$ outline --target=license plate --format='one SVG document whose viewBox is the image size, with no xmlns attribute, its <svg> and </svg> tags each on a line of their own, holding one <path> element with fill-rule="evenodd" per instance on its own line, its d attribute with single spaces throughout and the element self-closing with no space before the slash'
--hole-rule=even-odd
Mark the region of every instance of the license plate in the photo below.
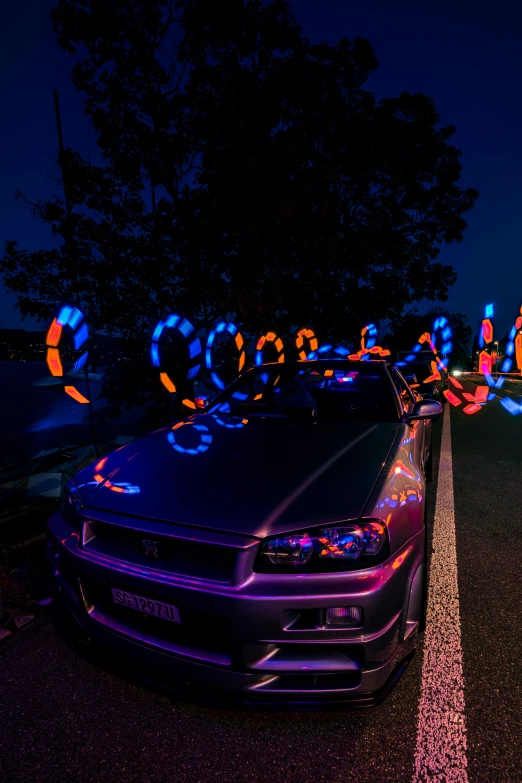
<svg viewBox="0 0 522 783">
<path fill-rule="evenodd" d="M 156 617 L 177 623 L 181 622 L 178 608 L 174 606 L 160 601 L 154 600 L 125 591 L 114 588 L 111 588 L 112 596 L 115 603 L 143 613 L 152 615 Z"/>
</svg>

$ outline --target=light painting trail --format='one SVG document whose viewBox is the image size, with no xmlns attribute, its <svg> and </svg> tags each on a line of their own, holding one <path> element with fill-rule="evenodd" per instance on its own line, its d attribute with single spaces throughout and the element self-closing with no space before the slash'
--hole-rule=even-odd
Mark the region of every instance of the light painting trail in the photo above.
<svg viewBox="0 0 522 783">
<path fill-rule="evenodd" d="M 258 366 L 264 363 L 263 351 L 267 344 L 273 344 L 276 351 L 277 358 L 277 362 L 283 362 L 285 361 L 283 340 L 277 336 L 275 332 L 270 331 L 260 337 L 256 345 L 255 365 Z"/>
<path fill-rule="evenodd" d="M 68 328 L 72 331 L 75 350 L 79 351 L 86 343 L 89 337 L 88 328 L 81 311 L 74 307 L 64 305 L 60 310 L 58 315 L 52 322 L 46 336 L 46 361 L 51 375 L 55 377 L 63 377 L 63 368 L 60 355 L 59 345 L 62 338 L 64 328 Z M 88 399 L 77 390 L 75 386 L 69 385 L 64 385 L 64 391 L 73 399 L 82 404 L 90 403 Z M 86 365 L 89 351 L 85 350 L 75 363 L 72 372 L 77 372 Z"/>
<path fill-rule="evenodd" d="M 485 306 L 484 315 L 479 333 L 478 342 L 481 351 L 479 355 L 478 366 L 478 371 L 482 374 L 486 375 L 492 373 L 493 365 L 493 355 L 485 348 L 493 342 L 494 329 L 491 319 L 494 314 L 494 308 L 492 303 Z"/>
<path fill-rule="evenodd" d="M 449 358 L 453 350 L 452 339 L 452 331 L 447 319 L 441 315 L 435 320 L 432 333 L 426 332 L 421 335 L 410 353 L 406 356 L 404 360 L 396 363 L 398 367 L 402 367 L 416 360 L 416 354 L 420 352 L 424 344 L 428 344 L 435 357 L 436 363 L 434 368 L 432 364 L 433 375 L 424 382 L 435 380 L 440 380 L 440 370 L 447 371 Z M 439 352 L 437 346 L 437 338 L 438 332 L 440 332 L 442 345 Z"/>
<path fill-rule="evenodd" d="M 227 333 L 233 337 L 236 346 L 239 353 L 238 362 L 238 376 L 244 368 L 246 356 L 244 348 L 244 341 L 242 336 L 238 329 L 232 322 L 219 321 L 209 334 L 207 340 L 205 355 L 205 364 L 210 373 L 211 379 L 215 387 L 222 391 L 225 387 L 225 383 L 219 376 L 215 370 L 214 365 L 212 351 L 216 336 L 219 334 Z"/>
<path fill-rule="evenodd" d="M 160 369 L 160 381 L 169 393 L 176 393 L 176 385 L 165 370 L 163 366 L 160 351 L 160 339 L 165 329 L 175 329 L 179 332 L 187 346 L 189 356 L 190 366 L 186 378 L 188 380 L 194 379 L 199 373 L 201 361 L 200 357 L 202 352 L 200 340 L 195 336 L 189 341 L 195 330 L 193 325 L 185 318 L 175 314 L 170 314 L 164 321 L 160 320 L 157 324 L 153 332 L 151 346 L 150 350 L 152 365 Z M 193 401 L 188 407 L 195 407 Z"/>
<path fill-rule="evenodd" d="M 165 329 L 176 329 L 182 337 L 189 355 L 189 368 L 184 380 L 194 380 L 200 371 L 203 352 L 193 324 L 183 316 L 171 314 L 157 323 L 153 331 L 150 350 L 152 365 L 160 370 L 159 380 L 170 395 L 178 392 L 176 383 L 165 368 L 160 349 L 160 341 Z M 345 346 L 320 345 L 314 331 L 308 327 L 299 330 L 294 341 L 299 360 L 325 358 L 347 358 L 352 361 L 367 361 L 373 358 L 390 356 L 390 350 L 377 344 L 378 332 L 376 325 L 370 322 L 361 331 L 360 351 L 351 354 Z M 487 387 L 478 387 L 474 395 L 462 392 L 463 399 L 450 389 L 444 391 L 446 398 L 456 408 L 465 400 L 468 404 L 461 408 L 468 415 L 475 414 L 497 395 L 488 388 L 501 388 L 503 377 L 495 381 L 492 377 L 493 355 L 487 348 L 493 343 L 494 331 L 493 319 L 494 313 L 493 303 L 485 306 L 479 336 L 479 372 L 486 377 Z M 400 368 L 418 360 L 418 354 L 427 346 L 435 356 L 431 363 L 432 374 L 424 380 L 424 385 L 441 379 L 440 371 L 447 371 L 449 359 L 453 349 L 451 325 L 443 315 L 434 320 L 433 332 L 422 332 L 410 353 L 396 363 Z M 52 376 L 63 377 L 63 369 L 58 345 L 65 327 L 72 329 L 75 349 L 79 350 L 87 341 L 89 334 L 83 314 L 75 307 L 64 305 L 50 325 L 46 339 L 46 361 Z M 238 376 L 247 364 L 244 339 L 237 326 L 229 321 L 221 320 L 209 331 L 205 353 L 205 367 L 212 383 L 219 391 L 225 389 L 225 383 L 216 371 L 213 355 L 216 339 L 221 334 L 227 334 L 233 338 L 238 355 Z M 510 330 L 501 372 L 511 372 L 514 364 L 522 372 L 522 307 Z M 265 362 L 265 350 L 270 345 L 275 352 L 277 362 L 285 362 L 284 341 L 272 330 L 258 338 L 255 349 L 254 363 L 257 367 Z M 74 386 L 65 385 L 64 390 L 74 400 L 82 404 L 90 402 Z M 510 400 L 500 399 L 502 406 L 514 416 L 522 412 L 522 406 Z M 74 372 L 86 365 L 89 351 L 85 351 L 74 364 Z M 192 410 L 198 409 L 194 400 L 187 398 L 181 401 L 184 406 Z M 457 389 L 463 389 L 453 377 L 449 382 Z"/>
<path fill-rule="evenodd" d="M 296 338 L 295 344 L 298 351 L 298 358 L 301 360 L 306 360 L 308 356 L 308 352 L 304 349 L 305 340 L 308 340 L 310 352 L 313 352 L 317 350 L 319 346 L 318 341 L 313 330 L 308 328 L 303 328 L 298 331 Z"/>
<path fill-rule="evenodd" d="M 208 428 L 204 425 L 199 423 L 195 423 L 191 421 L 181 421 L 174 425 L 166 437 L 168 441 L 174 449 L 180 453 L 190 455 L 195 455 L 206 452 L 212 442 L 212 437 Z M 180 429 L 188 426 L 192 429 L 189 431 L 198 433 L 199 438 L 199 442 L 197 446 L 187 446 L 183 445 L 178 441 Z"/>
<path fill-rule="evenodd" d="M 511 371 L 513 364 L 513 353 L 515 356 L 516 367 L 522 372 L 522 305 L 519 310 L 519 314 L 511 328 L 508 337 L 508 341 L 506 347 L 506 355 L 502 363 L 501 371 L 506 373 Z"/>
<path fill-rule="evenodd" d="M 376 345 L 378 330 L 374 324 L 370 324 L 363 327 L 361 331 L 361 347 L 358 353 L 348 355 L 349 360 L 355 360 L 359 359 L 364 361 L 369 359 L 373 356 L 377 355 L 383 358 L 390 355 L 391 352 L 387 349 L 385 349 L 380 346 Z"/>
</svg>

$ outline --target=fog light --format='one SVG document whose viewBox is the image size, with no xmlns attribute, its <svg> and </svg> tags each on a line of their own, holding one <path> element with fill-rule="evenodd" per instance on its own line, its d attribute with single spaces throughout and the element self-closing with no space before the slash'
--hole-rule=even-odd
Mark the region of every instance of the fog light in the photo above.
<svg viewBox="0 0 522 783">
<path fill-rule="evenodd" d="M 362 607 L 339 607 L 337 608 L 330 608 L 326 609 L 325 625 L 329 627 L 337 627 L 341 628 L 352 627 L 357 627 L 362 625 Z"/>
</svg>

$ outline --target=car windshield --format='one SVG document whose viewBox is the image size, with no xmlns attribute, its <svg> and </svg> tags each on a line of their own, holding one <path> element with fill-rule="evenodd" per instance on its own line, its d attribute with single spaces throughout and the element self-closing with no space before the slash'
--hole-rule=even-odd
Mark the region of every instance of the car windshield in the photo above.
<svg viewBox="0 0 522 783">
<path fill-rule="evenodd" d="M 206 412 L 211 413 L 229 413 L 236 416 L 251 415 L 344 420 L 398 421 L 398 413 L 391 384 L 383 363 L 363 362 L 347 362 L 335 360 L 331 362 L 316 362 L 264 365 L 250 370 L 218 396 Z"/>
</svg>

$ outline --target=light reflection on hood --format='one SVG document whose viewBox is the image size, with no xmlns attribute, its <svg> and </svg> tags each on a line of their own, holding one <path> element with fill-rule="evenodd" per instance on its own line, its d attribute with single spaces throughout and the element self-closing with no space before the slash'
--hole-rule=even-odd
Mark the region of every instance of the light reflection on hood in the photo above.
<svg viewBox="0 0 522 783">
<path fill-rule="evenodd" d="M 238 429 L 244 427 L 248 423 L 248 419 L 232 416 L 228 416 L 226 422 L 216 414 L 213 414 L 212 417 L 217 424 L 224 427 L 228 429 Z"/>
<path fill-rule="evenodd" d="M 173 426 L 171 431 L 167 435 L 167 439 L 173 448 L 177 451 L 183 454 L 194 455 L 207 451 L 212 441 L 212 437 L 208 428 L 206 425 L 196 423 L 191 420 L 179 422 Z M 184 430 L 182 435 L 180 432 L 184 427 L 190 427 L 190 431 Z M 192 433 L 197 433 L 196 438 Z"/>
<path fill-rule="evenodd" d="M 92 486 L 94 488 L 100 486 L 115 492 L 126 494 L 140 494 L 140 487 L 136 485 L 133 485 L 128 482 L 111 482 L 107 479 L 105 479 L 100 475 L 96 473 L 94 481 L 83 483 L 78 485 L 79 490 L 84 487 Z"/>
<path fill-rule="evenodd" d="M 141 490 L 139 486 L 124 481 L 118 482 L 110 480 L 119 472 L 120 468 L 118 467 L 110 472 L 106 472 L 105 477 L 102 472 L 106 466 L 109 457 L 107 456 L 101 459 L 93 466 L 94 470 L 93 481 L 89 481 L 78 485 L 78 489 L 91 486 L 93 487 L 93 491 L 99 487 L 107 489 L 114 492 L 125 494 L 139 494 Z M 134 453 L 128 461 L 137 455 Z"/>
<path fill-rule="evenodd" d="M 190 455 L 196 455 L 206 452 L 209 448 L 213 441 L 212 435 L 210 429 L 210 421 L 228 430 L 234 430 L 243 428 L 248 423 L 248 419 L 234 416 L 213 414 L 207 414 L 205 418 L 209 423 L 209 425 L 201 423 L 201 419 L 195 420 L 187 420 L 176 423 L 167 435 L 167 439 L 172 447 L 180 453 Z"/>
</svg>

